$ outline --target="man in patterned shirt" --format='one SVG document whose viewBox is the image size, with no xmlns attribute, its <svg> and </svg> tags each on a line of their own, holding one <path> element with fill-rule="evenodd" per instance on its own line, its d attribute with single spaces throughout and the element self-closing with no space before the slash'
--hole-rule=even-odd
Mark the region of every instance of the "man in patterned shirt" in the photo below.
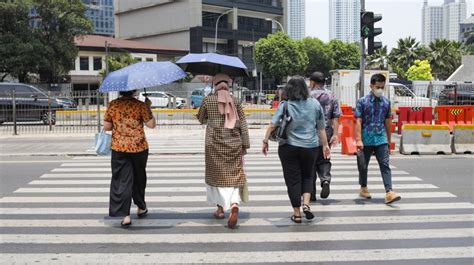
<svg viewBox="0 0 474 265">
<path fill-rule="evenodd" d="M 389 204 L 402 199 L 392 189 L 391 170 L 389 166 L 389 144 L 391 140 L 391 110 L 390 101 L 383 95 L 386 79 L 384 75 L 380 74 L 374 74 L 371 78 L 370 84 L 371 90 L 370 94 L 363 97 L 358 100 L 356 108 L 356 144 L 359 151 L 364 159 L 362 168 L 359 168 L 359 183 L 361 187 L 360 192 L 360 196 L 370 200 L 371 196 L 367 187 L 367 174 L 370 157 L 374 152 L 379 165 L 386 193 L 385 203 Z"/>
<path fill-rule="evenodd" d="M 341 116 L 341 111 L 338 102 L 330 91 L 324 88 L 325 80 L 324 75 L 320 72 L 314 72 L 310 77 L 310 95 L 319 102 L 323 110 L 325 117 L 327 139 L 329 139 L 329 146 L 331 147 L 337 144 L 338 138 L 339 117 Z M 330 191 L 331 173 L 330 175 L 331 165 L 330 158 L 324 159 L 322 149 L 316 158 L 314 182 L 314 186 L 316 187 L 316 179 L 318 174 L 320 180 L 322 189 L 320 195 L 321 198 L 328 198 Z M 316 201 L 315 192 L 311 194 L 311 201 Z M 318 147 L 322 148 L 322 146 Z"/>
</svg>

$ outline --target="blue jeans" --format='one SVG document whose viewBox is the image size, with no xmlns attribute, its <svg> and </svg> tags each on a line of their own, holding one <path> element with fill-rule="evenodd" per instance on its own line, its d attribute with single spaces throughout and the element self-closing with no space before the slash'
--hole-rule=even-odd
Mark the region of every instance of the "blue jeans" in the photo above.
<svg viewBox="0 0 474 265">
<path fill-rule="evenodd" d="M 360 169 L 359 170 L 359 184 L 363 187 L 367 187 L 368 168 L 369 162 L 372 154 L 374 153 L 378 162 L 380 170 L 382 176 L 385 189 L 387 192 L 392 190 L 392 183 L 391 170 L 389 164 L 389 148 L 388 144 L 383 144 L 376 146 L 364 146 L 363 150 L 365 162 L 365 167 Z"/>
</svg>

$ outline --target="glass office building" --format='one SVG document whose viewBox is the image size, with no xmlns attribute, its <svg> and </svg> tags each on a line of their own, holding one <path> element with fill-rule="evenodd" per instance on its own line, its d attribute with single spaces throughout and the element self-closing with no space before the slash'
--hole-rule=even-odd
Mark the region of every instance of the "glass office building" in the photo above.
<svg viewBox="0 0 474 265">
<path fill-rule="evenodd" d="M 113 0 L 82 0 L 87 7 L 86 16 L 91 19 L 93 24 L 94 34 L 110 36 L 114 36 L 114 5 Z"/>
</svg>

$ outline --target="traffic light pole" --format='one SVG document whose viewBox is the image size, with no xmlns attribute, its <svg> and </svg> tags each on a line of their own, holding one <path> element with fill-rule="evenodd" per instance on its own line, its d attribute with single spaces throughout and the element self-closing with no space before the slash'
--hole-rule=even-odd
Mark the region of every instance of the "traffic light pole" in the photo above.
<svg viewBox="0 0 474 265">
<path fill-rule="evenodd" d="M 359 97 L 363 97 L 364 95 L 364 81 L 365 61 L 365 41 L 364 37 L 361 36 L 360 39 L 360 67 L 359 86 Z M 365 12 L 365 0 L 360 0 L 361 12 Z M 356 97 L 356 101 L 357 103 L 357 99 Z"/>
</svg>

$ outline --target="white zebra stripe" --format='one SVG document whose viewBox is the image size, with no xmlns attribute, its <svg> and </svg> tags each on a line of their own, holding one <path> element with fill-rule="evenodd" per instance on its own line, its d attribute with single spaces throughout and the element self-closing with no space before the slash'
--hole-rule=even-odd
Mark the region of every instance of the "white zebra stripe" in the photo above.
<svg viewBox="0 0 474 265">
<path fill-rule="evenodd" d="M 454 215 L 420 215 L 398 216 L 367 216 L 345 217 L 316 217 L 310 222 L 306 222 L 301 225 L 329 225 L 384 224 L 424 223 L 451 222 L 449 223 L 465 222 L 470 222 L 474 221 L 474 214 L 458 214 Z M 49 220 L 33 219 L 29 220 L 21 219 L 0 219 L 0 226 L 5 227 L 96 227 L 115 226 L 118 220 L 108 219 L 67 219 Z M 205 227 L 209 226 L 214 227 L 222 227 L 222 223 L 213 219 L 155 219 L 148 218 L 133 220 L 133 227 Z M 239 226 L 264 226 L 287 225 L 295 225 L 288 217 L 282 218 L 239 218 Z"/>
<path fill-rule="evenodd" d="M 82 180 L 70 180 L 66 179 L 56 180 L 50 180 L 44 179 L 31 181 L 28 185 L 90 185 L 95 184 L 99 185 L 110 184 L 110 175 L 107 179 L 101 180 L 92 180 L 88 179 Z M 192 179 L 179 178 L 181 179 L 148 179 L 146 184 L 203 184 L 205 183 L 204 179 L 190 178 Z M 262 178 L 258 179 L 250 178 L 246 181 L 250 184 L 267 183 L 274 183 L 283 184 L 285 183 L 283 178 Z M 395 183 L 400 182 L 412 182 L 423 181 L 417 177 L 403 177 L 397 177 L 391 181 Z M 332 183 L 351 182 L 357 181 L 357 177 L 345 177 L 343 178 L 335 178 L 331 180 Z M 373 183 L 381 184 L 383 180 L 379 179 L 370 182 Z"/>
<path fill-rule="evenodd" d="M 98 188 L 80 187 L 54 188 L 46 187 L 44 188 L 40 187 L 36 187 L 32 188 L 20 188 L 13 192 L 16 193 L 110 193 L 110 188 Z M 201 187 L 149 187 L 145 190 L 149 192 L 205 192 L 205 186 Z M 437 189 L 438 187 L 434 185 L 430 184 L 397 184 L 397 190 L 412 189 Z M 281 185 L 283 186 L 249 186 L 249 191 L 286 191 L 288 187 Z M 349 190 L 358 191 L 361 186 L 355 185 L 333 185 L 330 190 Z"/>
<path fill-rule="evenodd" d="M 52 203 L 50 204 L 59 203 L 97 203 L 101 202 L 105 203 L 109 203 L 109 197 L 105 195 L 103 196 L 90 196 L 74 197 L 70 196 L 66 197 L 59 196 L 37 197 L 22 197 L 18 196 L 12 197 L 6 197 L 0 198 L 0 203 Z M 146 201 L 150 203 L 155 202 L 206 202 L 206 196 L 182 196 L 146 196 Z M 454 194 L 447 192 L 402 192 L 403 199 L 430 198 L 456 198 Z M 250 194 L 250 202 L 261 201 L 282 201 L 287 202 L 289 199 L 286 194 L 276 195 L 256 195 Z M 343 200 L 358 199 L 358 192 L 352 192 L 350 193 L 334 193 L 330 195 L 329 199 L 336 200 Z M 383 198 L 384 193 L 372 193 L 373 198 Z"/>
<path fill-rule="evenodd" d="M 453 228 L 449 229 L 420 229 L 398 230 L 344 231 L 314 232 L 295 233 L 291 232 L 267 233 L 216 233 L 194 234 L 135 234 L 132 236 L 125 234 L 6 234 L 2 235 L 2 242 L 8 244 L 51 244 L 108 243 L 113 242 L 117 244 L 150 243 L 206 243 L 210 242 L 217 243 L 240 243 L 259 242 L 263 243 L 280 242 L 296 242 L 300 241 L 309 242 L 335 241 L 352 240 L 387 240 L 445 238 L 468 238 L 473 236 L 474 229 L 469 228 Z"/>
<path fill-rule="evenodd" d="M 354 205 L 350 204 L 342 205 L 335 205 L 313 206 L 313 210 L 316 212 L 365 211 L 392 211 L 415 210 L 430 210 L 453 209 L 474 209 L 473 204 L 469 203 L 454 203 L 415 203 L 405 204 L 401 203 L 389 206 L 382 204 L 360 204 Z M 52 207 L 47 207 L 29 208 L 25 207 L 21 208 L 0 208 L 0 214 L 16 215 L 33 214 L 46 214 L 51 215 L 74 214 L 108 214 L 108 208 L 99 207 L 95 208 L 80 208 L 58 207 L 52 204 Z M 173 213 L 208 213 L 212 207 L 178 207 L 168 206 L 170 207 L 149 208 L 149 212 L 164 213 L 162 212 Z M 245 206 L 241 208 L 242 212 L 255 213 L 281 213 L 290 212 L 291 208 L 290 206 L 255 206 L 245 207 Z"/>
</svg>

